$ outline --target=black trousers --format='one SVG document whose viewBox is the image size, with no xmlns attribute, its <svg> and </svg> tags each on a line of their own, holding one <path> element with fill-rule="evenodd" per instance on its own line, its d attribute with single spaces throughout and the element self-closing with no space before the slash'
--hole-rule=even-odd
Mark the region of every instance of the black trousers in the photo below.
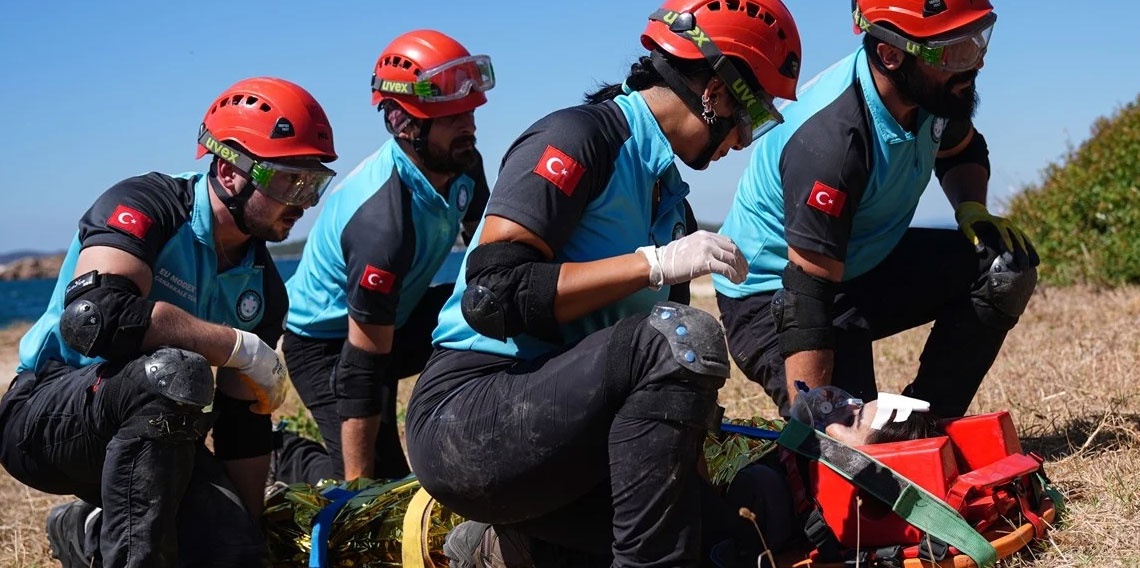
<svg viewBox="0 0 1140 568">
<path fill-rule="evenodd" d="M 286 433 L 281 451 L 276 453 L 274 466 L 277 479 L 286 483 L 304 482 L 314 484 L 323 479 L 344 479 L 344 466 L 341 439 L 342 418 L 337 411 L 336 398 L 330 382 L 341 352 L 345 339 L 313 339 L 285 332 L 283 350 L 294 386 L 319 427 L 323 445 Z M 396 390 L 399 379 L 417 374 L 423 369 L 431 353 L 431 335 L 443 305 L 453 290 L 453 284 L 430 287 L 404 325 L 395 331 L 391 361 L 381 386 L 389 391 L 381 415 L 381 424 L 376 443 L 374 475 L 378 478 L 401 478 L 411 473 L 399 437 L 396 407 Z"/>
<path fill-rule="evenodd" d="M 104 363 L 81 368 L 49 363 L 40 374 L 21 373 L 0 402 L 0 462 L 15 479 L 37 490 L 55 494 L 72 494 L 103 509 L 98 551 L 87 550 L 109 567 L 168 567 L 263 566 L 266 561 L 265 544 L 258 525 L 243 506 L 221 464 L 201 443 L 208 423 L 199 409 L 183 407 L 155 392 L 144 375 L 143 357 L 120 366 Z"/>
<path fill-rule="evenodd" d="M 664 409 L 668 399 L 690 401 L 691 412 L 711 414 L 725 377 L 694 373 L 679 364 L 666 337 L 647 322 L 652 316 L 632 317 L 588 336 L 574 345 L 530 361 L 474 352 L 437 350 L 419 378 L 408 408 L 407 433 L 410 460 L 421 483 L 434 497 L 464 517 L 498 525 L 508 525 L 540 541 L 591 554 L 614 566 L 696 566 L 700 557 L 702 485 L 695 467 L 705 433 L 704 425 L 683 424 L 640 412 L 636 400 Z M 721 331 L 712 316 L 692 309 L 716 333 L 707 340 L 727 362 Z M 558 565 L 553 558 L 536 558 L 538 565 Z"/>
<path fill-rule="evenodd" d="M 922 352 L 918 374 L 903 393 L 931 402 L 932 411 L 943 417 L 963 416 L 1001 348 L 1007 331 L 982 323 L 971 302 L 971 291 L 986 264 L 957 230 L 911 228 L 884 261 L 864 275 L 842 283 L 834 304 L 835 353 L 832 383 L 865 401 L 878 398 L 871 342 L 933 321 L 934 325 Z M 748 378 L 762 385 L 786 417 L 789 412 L 786 374 L 770 305 L 773 293 L 764 293 L 738 299 L 717 295 L 731 355 Z"/>
</svg>

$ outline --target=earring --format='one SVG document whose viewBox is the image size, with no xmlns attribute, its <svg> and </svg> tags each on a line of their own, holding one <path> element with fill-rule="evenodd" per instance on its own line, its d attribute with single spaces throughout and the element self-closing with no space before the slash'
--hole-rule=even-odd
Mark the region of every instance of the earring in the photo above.
<svg viewBox="0 0 1140 568">
<path fill-rule="evenodd" d="M 709 96 L 706 94 L 701 97 L 703 109 L 702 110 L 701 116 L 707 124 L 713 124 L 718 118 L 712 107 Z"/>
</svg>

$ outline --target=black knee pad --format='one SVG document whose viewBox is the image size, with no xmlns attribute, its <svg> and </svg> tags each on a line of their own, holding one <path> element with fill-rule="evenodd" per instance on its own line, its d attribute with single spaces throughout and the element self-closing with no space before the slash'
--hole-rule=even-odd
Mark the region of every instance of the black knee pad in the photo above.
<svg viewBox="0 0 1140 568">
<path fill-rule="evenodd" d="M 623 417 L 673 422 L 692 428 L 716 428 L 721 419 L 721 409 L 716 405 L 717 391 L 729 373 L 728 353 L 722 326 L 713 316 L 698 309 L 671 302 L 658 303 L 644 321 L 647 326 L 665 339 L 671 352 L 667 355 L 680 369 L 650 385 L 640 386 L 627 396 L 618 414 Z"/>
<path fill-rule="evenodd" d="M 126 417 L 117 435 L 121 437 L 138 437 L 147 439 L 180 442 L 201 440 L 213 425 L 214 413 L 203 411 L 213 402 L 215 381 L 213 372 L 203 356 L 184 350 L 165 347 L 141 358 L 141 368 L 131 374 L 120 374 L 118 381 L 134 381 L 134 391 L 140 398 L 132 408 L 132 415 Z"/>
<path fill-rule="evenodd" d="M 648 325 L 662 335 L 669 344 L 675 361 L 683 367 L 698 374 L 712 377 L 727 378 L 730 373 L 728 354 L 723 328 L 714 316 L 696 308 L 672 302 L 663 302 L 655 305 L 647 320 Z"/>
<path fill-rule="evenodd" d="M 1003 330 L 1012 329 L 1025 309 L 1035 289 L 1037 278 L 1037 269 L 1032 266 L 1020 266 L 1009 253 L 997 255 L 989 265 L 989 269 L 980 275 L 971 293 L 972 302 L 979 319 L 988 326 Z"/>
<path fill-rule="evenodd" d="M 212 403 L 215 387 L 215 379 L 209 364 L 202 355 L 181 349 L 163 347 L 145 357 L 143 363 L 147 380 L 153 389 L 159 394 L 178 403 L 202 409 Z"/>
</svg>

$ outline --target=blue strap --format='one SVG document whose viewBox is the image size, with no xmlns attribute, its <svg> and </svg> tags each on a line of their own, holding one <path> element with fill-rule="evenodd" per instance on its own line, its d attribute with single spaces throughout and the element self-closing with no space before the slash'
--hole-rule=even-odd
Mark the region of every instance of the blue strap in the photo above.
<svg viewBox="0 0 1140 568">
<path fill-rule="evenodd" d="M 721 431 L 743 435 L 751 438 L 769 440 L 777 440 L 780 436 L 780 432 L 753 427 L 733 424 L 726 422 L 720 425 Z"/>
<path fill-rule="evenodd" d="M 327 568 L 328 540 L 331 533 L 332 524 L 338 512 L 354 497 L 362 490 L 349 491 L 336 486 L 322 492 L 322 496 L 331 501 L 317 515 L 314 520 L 311 535 L 311 547 L 308 568 Z"/>
</svg>

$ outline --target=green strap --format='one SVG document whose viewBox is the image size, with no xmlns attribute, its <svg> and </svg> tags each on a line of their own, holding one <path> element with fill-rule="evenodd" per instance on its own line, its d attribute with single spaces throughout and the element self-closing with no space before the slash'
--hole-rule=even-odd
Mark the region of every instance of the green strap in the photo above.
<svg viewBox="0 0 1140 568">
<path fill-rule="evenodd" d="M 853 484 L 868 492 L 884 503 L 891 505 L 892 510 L 910 524 L 954 547 L 971 558 L 981 568 L 989 568 L 997 563 L 997 554 L 993 546 L 955 511 L 943 501 L 862 452 L 847 446 L 795 420 L 789 420 L 776 443 L 803 456 L 820 462 Z"/>
</svg>

